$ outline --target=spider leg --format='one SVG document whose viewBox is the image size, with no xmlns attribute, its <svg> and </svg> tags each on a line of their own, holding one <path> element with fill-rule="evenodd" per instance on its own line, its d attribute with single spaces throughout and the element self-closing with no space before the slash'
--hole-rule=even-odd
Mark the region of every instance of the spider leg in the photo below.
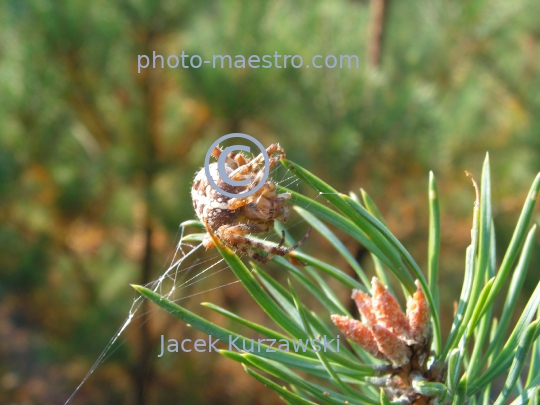
<svg viewBox="0 0 540 405">
<path fill-rule="evenodd" d="M 211 153 L 213 157 L 217 159 L 221 155 L 222 151 L 222 149 L 217 146 L 216 145 Z"/>
<path fill-rule="evenodd" d="M 278 155 L 270 158 L 269 167 L 271 170 L 279 160 L 283 158 L 284 159 L 286 158 L 286 154 L 279 144 L 272 144 L 267 148 L 267 152 L 269 156 L 276 152 L 276 151 L 280 152 Z"/>
<path fill-rule="evenodd" d="M 281 248 L 283 245 L 285 241 L 285 231 L 283 230 L 281 231 L 282 237 L 279 243 L 276 247 L 277 248 Z"/>
<path fill-rule="evenodd" d="M 216 232 L 217 236 L 229 246 L 235 249 L 241 248 L 243 245 L 247 245 L 264 250 L 267 244 L 262 242 L 253 240 L 243 235 L 250 233 L 261 233 L 270 231 L 273 227 L 273 221 L 269 221 L 262 223 L 241 223 L 233 225 L 223 225 Z"/>
<path fill-rule="evenodd" d="M 262 188 L 255 193 L 246 197 L 236 198 L 232 198 L 228 201 L 228 205 L 230 209 L 234 210 L 241 207 L 249 204 L 257 199 L 260 199 L 265 196 L 272 196 L 272 194 L 275 190 L 275 184 L 271 182 L 266 182 L 266 184 L 262 186 Z M 280 195 L 280 198 L 286 197 L 284 195 Z M 251 185 L 246 189 L 249 190 Z M 258 184 L 256 182 L 251 184 Z"/>
<path fill-rule="evenodd" d="M 241 166 L 246 164 L 246 160 L 244 159 L 242 155 L 234 153 L 229 153 L 226 157 L 226 161 L 225 159 L 226 164 L 232 168 L 237 168 Z M 219 146 L 215 146 L 211 154 L 215 159 L 219 159 L 220 156 L 223 151 Z"/>
<path fill-rule="evenodd" d="M 286 153 L 281 147 L 279 144 L 271 144 L 266 150 L 267 153 L 269 157 L 276 152 L 280 152 L 279 155 L 270 158 L 270 162 L 269 163 L 271 169 L 279 160 L 279 159 L 284 158 L 286 157 Z M 255 158 L 251 161 L 257 164 L 261 164 L 264 158 L 262 154 L 262 153 Z"/>
<path fill-rule="evenodd" d="M 260 248 L 269 253 L 266 257 L 258 254 L 264 258 L 264 260 L 255 257 L 257 253 L 252 257 L 265 263 L 271 259 L 275 255 L 284 256 L 290 253 L 297 248 L 302 245 L 309 235 L 311 231 L 311 226 L 302 238 L 292 246 L 287 248 L 281 248 L 285 240 L 285 234 L 282 230 L 282 240 L 277 246 L 267 245 L 267 249 Z"/>
<path fill-rule="evenodd" d="M 285 249 L 281 249 L 282 251 L 286 251 L 285 254 L 287 254 L 291 252 L 301 246 L 303 243 L 309 236 L 312 229 L 313 228 L 309 227 L 305 235 L 291 247 Z"/>
<path fill-rule="evenodd" d="M 283 256 L 289 253 L 300 246 L 309 235 L 311 229 L 310 227 L 304 237 L 292 246 L 288 248 L 282 248 L 286 236 L 282 232 L 282 239 L 278 245 L 273 245 L 269 243 L 252 239 L 244 235 L 247 233 L 260 233 L 270 231 L 273 227 L 273 221 L 260 224 L 238 224 L 233 226 L 225 225 L 219 228 L 216 235 L 227 245 L 236 251 L 247 255 L 252 258 L 265 263 L 271 259 L 274 255 Z M 260 251 L 267 252 L 269 255 L 263 255 L 259 252 L 254 251 L 249 248 L 254 248 Z"/>
<path fill-rule="evenodd" d="M 269 253 L 268 255 L 264 256 L 259 253 L 255 252 L 253 256 L 254 259 L 261 261 L 266 264 L 274 255 L 273 253 Z M 283 245 L 285 241 L 285 232 L 286 231 L 282 230 L 282 237 L 279 243 L 275 248 L 276 249 L 280 249 Z M 250 251 L 253 252 L 255 251 Z"/>
<path fill-rule="evenodd" d="M 203 238 L 202 243 L 206 250 L 213 248 L 215 246 L 213 241 L 209 234 L 207 233 L 206 233 Z"/>
<path fill-rule="evenodd" d="M 272 198 L 260 197 L 256 201 L 245 206 L 243 214 L 247 219 L 258 221 L 265 221 L 275 219 L 286 222 L 290 214 L 290 209 L 286 206 L 286 202 L 288 199 L 288 195 L 278 195 Z"/>
<path fill-rule="evenodd" d="M 260 153 L 256 158 L 237 168 L 228 176 L 233 180 L 242 180 L 246 178 L 250 178 L 250 183 L 244 188 L 245 192 L 249 191 L 259 185 L 264 176 L 264 170 L 258 167 L 262 162 L 264 156 Z M 233 198 L 228 201 L 229 208 L 233 210 L 246 205 L 264 196 L 275 197 L 275 191 L 276 187 L 274 183 L 270 181 L 266 181 L 264 185 L 258 192 L 243 198 Z M 285 156 L 284 150 L 277 144 L 273 144 L 268 147 L 267 152 L 269 156 L 277 151 L 282 152 L 277 156 L 271 157 L 268 166 L 270 170 L 281 158 Z M 243 159 L 242 155 L 236 155 L 234 163 L 239 164 Z M 284 193 L 276 197 L 286 199 L 290 198 L 290 194 Z M 228 165 L 234 167 L 232 163 Z"/>
<path fill-rule="evenodd" d="M 261 172 L 261 177 L 264 172 L 259 170 L 258 166 L 264 163 L 264 157 L 262 153 L 261 153 L 250 161 L 234 170 L 230 175 L 231 179 L 236 180 L 251 172 Z M 267 162 L 270 170 L 272 169 L 279 160 L 286 157 L 286 154 L 279 144 L 271 144 L 266 150 L 267 154 L 269 157 L 269 162 Z M 276 152 L 281 152 L 276 156 L 272 157 L 270 156 Z M 256 185 L 259 182 L 255 182 Z"/>
</svg>

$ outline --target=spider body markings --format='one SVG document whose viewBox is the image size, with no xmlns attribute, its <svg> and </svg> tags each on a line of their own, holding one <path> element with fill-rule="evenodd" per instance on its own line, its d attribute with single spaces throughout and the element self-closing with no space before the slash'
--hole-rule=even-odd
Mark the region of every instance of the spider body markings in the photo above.
<svg viewBox="0 0 540 405">
<path fill-rule="evenodd" d="M 300 246 L 309 234 L 310 229 L 299 242 L 288 248 L 283 248 L 284 236 L 277 246 L 269 243 L 255 240 L 246 235 L 269 232 L 273 229 L 275 220 L 285 222 L 291 213 L 287 203 L 291 197 L 290 193 L 277 193 L 276 184 L 268 178 L 258 191 L 246 197 L 240 198 L 225 196 L 211 186 L 207 178 L 205 170 L 203 167 L 196 175 L 192 185 L 191 193 L 193 204 L 197 217 L 206 227 L 208 232 L 203 239 L 203 244 L 207 250 L 215 246 L 209 233 L 214 235 L 224 244 L 240 255 L 244 255 L 264 263 L 268 262 L 274 255 L 284 256 Z M 236 181 L 249 179 L 249 183 L 244 186 L 238 186 L 232 185 L 222 180 L 219 174 L 217 161 L 209 165 L 209 171 L 212 179 L 221 190 L 236 195 L 245 193 L 256 187 L 263 178 L 264 170 L 264 156 L 260 154 L 252 159 L 247 158 L 240 154 L 230 153 L 225 160 L 225 170 L 229 178 Z M 271 170 L 281 158 L 286 156 L 285 151 L 277 144 L 272 144 L 265 150 L 270 158 L 268 164 Z M 211 154 L 218 159 L 222 152 L 217 146 Z M 277 156 L 271 156 L 277 152 Z"/>
</svg>

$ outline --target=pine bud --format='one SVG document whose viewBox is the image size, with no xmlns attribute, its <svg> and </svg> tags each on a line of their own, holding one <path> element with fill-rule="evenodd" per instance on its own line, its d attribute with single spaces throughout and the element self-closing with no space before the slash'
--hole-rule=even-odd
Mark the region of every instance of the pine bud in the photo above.
<svg viewBox="0 0 540 405">
<path fill-rule="evenodd" d="M 380 353 L 376 342 L 372 332 L 369 327 L 366 326 L 359 321 L 340 315 L 330 315 L 333 322 L 341 331 L 346 337 L 357 343 L 360 347 L 373 356 L 380 359 L 385 359 L 385 356 Z"/>
<path fill-rule="evenodd" d="M 424 342 L 428 335 L 430 312 L 428 303 L 425 297 L 424 293 L 418 280 L 416 280 L 417 291 L 413 295 L 408 301 L 407 306 L 407 315 L 409 332 L 410 336 L 416 343 L 420 344 Z"/>
<path fill-rule="evenodd" d="M 379 350 L 381 352 L 387 357 L 395 368 L 399 367 L 405 364 L 409 363 L 412 353 L 410 349 L 407 346 L 396 334 L 382 326 L 378 325 L 373 325 L 372 331 Z"/>
<path fill-rule="evenodd" d="M 362 321 L 369 326 L 376 324 L 376 318 L 373 309 L 372 302 L 372 298 L 368 295 L 359 290 L 354 289 L 352 294 L 352 298 L 354 299 L 358 309 L 362 317 Z"/>
<path fill-rule="evenodd" d="M 408 324 L 407 319 L 395 297 L 384 287 L 376 277 L 373 277 L 372 282 L 372 297 L 373 308 L 376 318 L 376 324 L 381 326 L 393 332 L 398 336 L 405 340 L 408 340 Z"/>
</svg>

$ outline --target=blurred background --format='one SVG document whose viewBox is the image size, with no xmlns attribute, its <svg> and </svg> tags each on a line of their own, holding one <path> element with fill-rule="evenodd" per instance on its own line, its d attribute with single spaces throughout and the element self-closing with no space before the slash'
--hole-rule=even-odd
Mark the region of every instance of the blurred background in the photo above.
<svg viewBox="0 0 540 405">
<path fill-rule="evenodd" d="M 427 180 L 430 169 L 436 174 L 441 200 L 442 224 L 441 288 L 444 330 L 448 331 L 463 272 L 464 251 L 469 242 L 474 191 L 464 169 L 479 178 L 485 152 L 490 152 L 498 255 L 503 254 L 533 178 L 540 169 L 540 3 L 536 0 L 420 0 L 408 1 L 376 0 L 226 0 L 218 1 L 153 0 L 3 0 L 0 9 L 0 403 L 9 405 L 64 404 L 126 317 L 136 295 L 129 283 L 144 284 L 157 278 L 167 265 L 178 236 L 179 222 L 194 218 L 189 189 L 195 172 L 202 166 L 205 152 L 214 139 L 231 132 L 249 133 L 266 145 L 279 141 L 290 157 L 342 191 L 365 189 L 377 202 L 391 229 L 425 269 L 428 215 Z M 179 339 L 203 336 L 160 311 L 134 321 L 118 346 L 84 385 L 71 404 L 281 404 L 278 396 L 245 374 L 241 366 L 216 354 L 184 353 L 157 358 L 161 333 Z M 137 72 L 137 54 L 179 55 L 183 51 L 210 59 L 213 54 L 299 54 L 307 61 L 314 55 L 359 55 L 359 69 L 210 69 L 147 69 Z M 227 326 L 227 322 L 199 306 L 202 301 L 215 302 L 252 319 L 264 319 L 239 283 L 181 302 L 194 311 Z M 329 245 L 314 234 L 305 247 L 323 258 L 333 255 Z M 529 296 L 540 275 L 539 255 L 534 256 L 523 296 Z M 343 240 L 362 263 L 370 258 L 353 240 Z M 190 294 L 207 289 L 203 281 L 191 287 Z M 231 272 L 221 274 L 218 283 L 231 282 Z M 351 293 L 342 290 L 344 301 Z"/>
</svg>

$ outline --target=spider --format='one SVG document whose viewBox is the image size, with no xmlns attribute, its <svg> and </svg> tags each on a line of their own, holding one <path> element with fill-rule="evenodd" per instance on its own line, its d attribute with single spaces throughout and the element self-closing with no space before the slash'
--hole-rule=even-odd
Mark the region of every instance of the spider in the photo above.
<svg viewBox="0 0 540 405">
<path fill-rule="evenodd" d="M 264 233 L 273 230 L 275 220 L 285 222 L 291 213 L 285 202 L 291 198 L 291 193 L 276 194 L 276 184 L 268 178 L 262 187 L 255 193 L 245 197 L 228 197 L 218 192 L 208 181 L 204 167 L 196 175 L 192 185 L 191 194 L 194 208 L 198 218 L 206 227 L 208 232 L 203 239 L 203 245 L 207 250 L 215 246 L 210 233 L 216 236 L 222 242 L 238 254 L 247 256 L 266 264 L 275 255 L 284 256 L 300 246 L 309 235 L 311 228 L 302 239 L 289 248 L 282 247 L 285 240 L 285 235 L 282 231 L 282 238 L 278 245 L 273 245 L 266 242 L 254 240 L 245 234 L 253 234 Z M 218 187 L 225 192 L 233 194 L 243 194 L 255 188 L 263 178 L 264 170 L 264 157 L 262 153 L 252 159 L 247 158 L 241 154 L 232 152 L 228 154 L 225 161 L 225 169 L 229 178 L 236 181 L 249 179 L 249 183 L 245 186 L 234 186 L 220 179 L 217 162 L 209 164 L 209 171 L 212 178 Z M 285 151 L 277 144 L 272 144 L 266 150 L 269 157 L 269 169 L 273 168 L 279 159 L 286 156 Z M 212 152 L 212 157 L 219 158 L 223 150 L 217 147 Z M 271 156 L 277 152 L 277 156 Z"/>
</svg>

